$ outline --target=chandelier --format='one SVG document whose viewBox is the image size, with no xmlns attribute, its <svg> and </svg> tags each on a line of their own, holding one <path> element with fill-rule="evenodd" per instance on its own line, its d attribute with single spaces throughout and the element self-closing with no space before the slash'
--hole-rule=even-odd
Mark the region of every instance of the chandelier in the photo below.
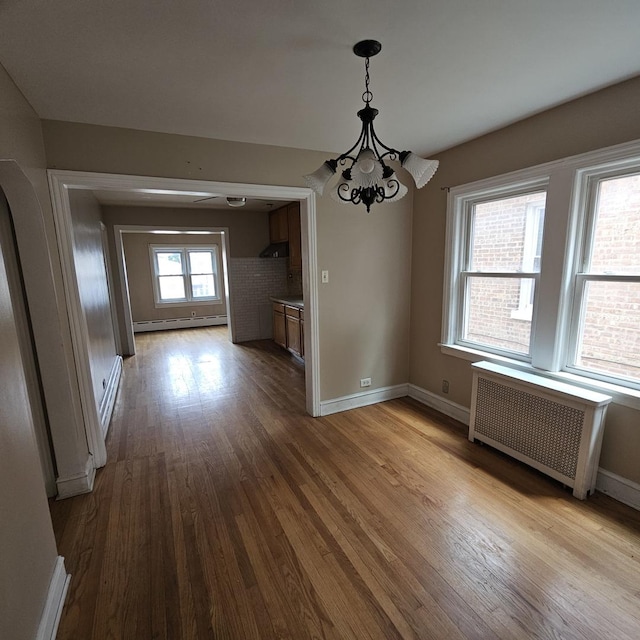
<svg viewBox="0 0 640 640">
<path fill-rule="evenodd" d="M 381 43 L 374 40 L 362 40 L 352 48 L 357 56 L 365 58 L 365 90 L 362 96 L 365 107 L 356 113 L 362 122 L 362 130 L 355 144 L 347 151 L 336 158 L 325 161 L 321 167 L 311 174 L 303 176 L 307 185 L 322 196 L 326 185 L 340 167 L 344 167 L 337 185 L 331 192 L 332 197 L 341 202 L 365 205 L 368 213 L 373 203 L 392 202 L 400 199 L 408 192 L 407 187 L 398 180 L 392 167 L 386 161 L 399 161 L 401 166 L 409 172 L 413 178 L 417 188 L 421 188 L 430 180 L 437 170 L 439 162 L 435 160 L 426 160 L 409 151 L 400 152 L 383 144 L 374 131 L 373 122 L 379 111 L 370 105 L 373 95 L 369 88 L 369 60 L 381 51 Z"/>
</svg>

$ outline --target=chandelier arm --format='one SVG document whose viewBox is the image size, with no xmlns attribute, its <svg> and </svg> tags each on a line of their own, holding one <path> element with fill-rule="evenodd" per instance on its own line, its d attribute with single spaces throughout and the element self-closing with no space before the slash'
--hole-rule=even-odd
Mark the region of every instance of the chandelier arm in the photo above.
<svg viewBox="0 0 640 640">
<path fill-rule="evenodd" d="M 389 147 L 382 142 L 377 135 L 371 124 L 371 135 L 373 140 L 381 147 L 387 151 L 383 154 L 378 154 L 381 158 L 390 155 L 394 155 L 399 156 L 400 152 L 393 148 Z"/>
<path fill-rule="evenodd" d="M 349 149 L 345 152 L 338 156 L 336 160 L 339 162 L 346 159 L 349 159 L 355 162 L 357 155 L 354 157 L 350 155 L 360 144 L 361 150 L 364 145 L 364 140 L 366 135 L 366 131 L 367 125 L 363 124 L 360 134 L 354 145 Z"/>
</svg>

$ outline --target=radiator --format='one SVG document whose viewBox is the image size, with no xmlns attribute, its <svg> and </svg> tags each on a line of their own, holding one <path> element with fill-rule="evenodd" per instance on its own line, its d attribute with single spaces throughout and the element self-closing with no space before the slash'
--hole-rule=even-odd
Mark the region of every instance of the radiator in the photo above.
<svg viewBox="0 0 640 640">
<path fill-rule="evenodd" d="M 537 375 L 486 362 L 473 363 L 473 384 L 469 436 L 469 441 L 479 440 L 529 465 L 572 488 L 574 497 L 585 499 L 595 488 L 606 410 L 611 398 L 605 394 L 593 392 Z"/>
</svg>

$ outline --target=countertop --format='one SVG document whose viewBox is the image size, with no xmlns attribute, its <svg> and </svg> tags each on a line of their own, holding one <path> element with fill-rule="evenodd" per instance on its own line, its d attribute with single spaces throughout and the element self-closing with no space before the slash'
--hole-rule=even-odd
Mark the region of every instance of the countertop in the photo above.
<svg viewBox="0 0 640 640">
<path fill-rule="evenodd" d="M 304 304 L 302 296 L 298 295 L 299 296 L 271 296 L 270 299 L 274 302 L 281 303 L 287 305 L 296 307 L 304 310 Z"/>
</svg>

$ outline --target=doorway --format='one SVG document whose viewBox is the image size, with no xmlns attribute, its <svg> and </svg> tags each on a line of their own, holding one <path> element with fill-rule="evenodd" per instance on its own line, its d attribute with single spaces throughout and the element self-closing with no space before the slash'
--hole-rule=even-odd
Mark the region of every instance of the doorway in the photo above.
<svg viewBox="0 0 640 640">
<path fill-rule="evenodd" d="M 306 411 L 313 416 L 320 415 L 318 323 L 317 254 L 315 196 L 311 190 L 304 188 L 203 181 L 152 177 L 49 170 L 48 172 L 58 244 L 66 289 L 72 294 L 66 298 L 70 317 L 77 317 L 83 313 L 78 307 L 77 283 L 73 258 L 73 233 L 70 200 L 70 193 L 74 190 L 135 192 L 148 194 L 169 193 L 180 195 L 201 195 L 216 194 L 231 197 L 244 197 L 267 198 L 287 202 L 300 201 L 302 251 L 303 267 L 302 271 L 305 311 L 305 371 Z M 91 405 L 94 401 L 87 380 L 89 369 L 88 339 L 86 326 L 81 322 L 72 324 L 72 339 L 80 377 L 79 384 L 83 404 L 91 409 L 85 412 L 85 426 L 88 438 L 103 455 L 96 456 L 96 466 L 102 466 L 106 460 L 106 452 L 100 426 L 95 417 L 97 413 Z M 126 319 L 128 303 L 123 292 L 120 323 L 122 352 L 126 355 L 135 353 L 135 344 L 130 316 Z M 120 272 L 122 288 L 126 293 L 126 273 Z"/>
</svg>

